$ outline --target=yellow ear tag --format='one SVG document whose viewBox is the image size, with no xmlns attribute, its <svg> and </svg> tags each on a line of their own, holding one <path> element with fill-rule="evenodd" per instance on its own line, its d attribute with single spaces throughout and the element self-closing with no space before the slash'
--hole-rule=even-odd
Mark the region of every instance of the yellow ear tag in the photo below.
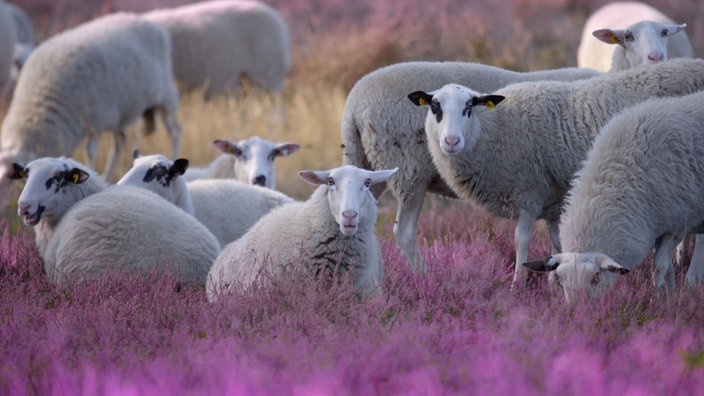
<svg viewBox="0 0 704 396">
<path fill-rule="evenodd" d="M 495 104 L 491 101 L 487 101 L 485 104 L 486 108 L 489 109 L 493 109 L 495 108 Z"/>
<path fill-rule="evenodd" d="M 233 153 L 233 151 L 232 147 L 228 144 L 226 147 L 226 152 L 229 153 Z"/>
<path fill-rule="evenodd" d="M 20 170 L 18 174 L 19 174 L 20 178 L 26 178 L 27 175 L 25 170 Z"/>
<path fill-rule="evenodd" d="M 74 184 L 78 184 L 80 178 L 80 174 L 78 172 L 74 172 L 72 176 L 73 176 L 73 182 Z"/>
<path fill-rule="evenodd" d="M 419 104 L 422 106 L 426 105 L 427 103 L 425 99 L 426 98 L 421 98 L 423 97 L 419 98 Z"/>
<path fill-rule="evenodd" d="M 611 42 L 613 43 L 617 43 L 618 41 L 617 37 L 613 34 L 611 34 L 610 37 Z"/>
</svg>

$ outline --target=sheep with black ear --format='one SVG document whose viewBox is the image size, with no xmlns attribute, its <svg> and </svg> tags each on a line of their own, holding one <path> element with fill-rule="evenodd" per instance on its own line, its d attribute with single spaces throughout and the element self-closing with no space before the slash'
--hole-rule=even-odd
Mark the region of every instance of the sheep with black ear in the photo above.
<svg viewBox="0 0 704 396">
<path fill-rule="evenodd" d="M 535 221 L 543 218 L 548 224 L 554 252 L 561 252 L 558 234 L 558 225 L 564 197 L 574 174 L 580 167 L 601 127 L 612 117 L 625 108 L 654 97 L 680 96 L 704 89 L 704 60 L 680 58 L 653 65 L 641 66 L 624 71 L 604 74 L 587 80 L 568 82 L 549 81 L 517 83 L 498 90 L 489 95 L 481 94 L 467 87 L 451 84 L 430 93 L 419 91 L 409 94 L 410 101 L 419 106 L 428 106 L 425 131 L 428 137 L 428 147 L 438 170 L 456 194 L 484 208 L 492 215 L 517 220 L 515 232 L 516 258 L 514 285 L 522 284 L 528 274 L 521 264 L 527 261 L 529 241 Z"/>
<path fill-rule="evenodd" d="M 304 181 L 319 186 L 307 201 L 290 203 L 274 210 L 262 218 L 242 237 L 226 246 L 215 261 L 208 276 L 206 289 L 209 301 L 215 301 L 222 295 L 239 288 L 247 289 L 257 282 L 266 283 L 267 276 L 280 277 L 286 270 L 308 271 L 312 274 L 332 274 L 342 276 L 349 273 L 353 276 L 355 285 L 360 294 L 380 293 L 383 273 L 383 260 L 375 228 L 377 217 L 377 203 L 369 189 L 373 185 L 384 182 L 398 170 L 367 171 L 353 166 L 342 166 L 326 171 L 300 171 L 299 175 Z"/>
<path fill-rule="evenodd" d="M 179 99 L 173 79 L 171 64 L 171 43 L 168 33 L 156 25 L 136 15 L 127 13 L 117 13 L 104 16 L 57 34 L 39 45 L 25 63 L 14 91 L 14 96 L 2 125 L 0 140 L 0 154 L 4 167 L 15 162 L 26 162 L 38 157 L 73 154 L 83 140 L 87 139 L 88 163 L 93 168 L 100 137 L 107 129 L 114 134 L 113 148 L 104 170 L 105 177 L 110 180 L 126 139 L 125 128 L 143 116 L 148 133 L 153 129 L 155 112 L 160 112 L 170 135 L 174 157 L 179 150 L 180 130 L 176 117 Z"/>
<path fill-rule="evenodd" d="M 649 5 L 638 2 L 614 2 L 604 6 L 592 14 L 585 24 L 577 54 L 577 63 L 579 67 L 589 67 L 601 71 L 617 71 L 644 64 L 656 63 L 677 57 L 694 58 L 692 46 L 685 30 L 687 23 L 676 24 L 661 12 Z"/>
<path fill-rule="evenodd" d="M 654 247 L 656 251 L 653 259 L 654 283 L 659 287 L 666 286 L 668 291 L 675 291 L 675 282 L 672 258 L 675 247 L 682 237 L 704 223 L 704 200 L 700 199 L 704 187 L 704 133 L 704 91 L 681 97 L 652 99 L 629 108 L 614 116 L 602 129 L 587 156 L 583 168 L 579 171 L 566 200 L 566 205 L 559 228 L 560 239 L 564 252 L 542 260 L 524 263 L 527 268 L 537 271 L 551 271 L 551 277 L 563 290 L 567 301 L 573 301 L 577 294 L 585 291 L 593 295 L 613 284 L 617 274 L 625 274 L 642 263 Z M 691 285 L 702 285 L 702 262 L 692 261 L 685 280 Z"/>
<path fill-rule="evenodd" d="M 18 213 L 27 225 L 34 228 L 38 250 L 44 261 L 45 272 L 51 282 L 60 285 L 98 276 L 110 270 L 141 273 L 168 272 L 184 285 L 203 285 L 210 266 L 220 250 L 220 245 L 210 231 L 191 216 L 152 192 L 129 186 L 110 186 L 92 170 L 72 159 L 44 157 L 33 161 L 26 165 L 15 163 L 10 178 L 26 180 L 18 202 Z"/>
<path fill-rule="evenodd" d="M 259 186 L 242 183 L 235 180 L 217 179 L 204 179 L 186 183 L 183 176 L 188 167 L 188 160 L 184 159 L 171 160 L 161 155 L 138 156 L 136 152 L 132 167 L 117 184 L 140 187 L 154 192 L 193 216 L 203 224 L 215 235 L 222 247 L 240 237 L 264 215 L 273 209 L 287 203 L 293 202 L 293 199 L 280 192 Z"/>
<path fill-rule="evenodd" d="M 398 167 L 399 171 L 389 183 L 376 185 L 374 193 L 378 197 L 387 187 L 398 202 L 394 232 L 397 243 L 413 271 L 425 272 L 428 268 L 418 249 L 416 230 L 426 191 L 445 196 L 456 198 L 455 194 L 440 176 L 432 162 L 432 157 L 428 151 L 424 129 L 426 111 L 413 105 L 405 99 L 408 93 L 417 90 L 430 91 L 449 83 L 456 83 L 472 87 L 483 92 L 490 92 L 512 83 L 524 81 L 559 80 L 579 80 L 600 74 L 593 69 L 568 68 L 527 72 L 516 72 L 482 64 L 457 62 L 405 62 L 381 68 L 361 78 L 350 91 L 344 107 L 341 129 L 343 163 L 373 170 L 387 169 Z"/>
<path fill-rule="evenodd" d="M 205 167 L 199 168 L 188 168 L 184 176 L 187 181 L 191 181 L 199 179 L 225 179 L 232 178 L 244 183 L 266 187 L 272 189 L 276 188 L 274 160 L 279 157 L 285 157 L 297 152 L 300 148 L 299 144 L 287 142 L 283 143 L 276 143 L 257 136 L 252 136 L 241 141 L 227 140 L 214 140 L 213 145 L 223 153 Z"/>
</svg>

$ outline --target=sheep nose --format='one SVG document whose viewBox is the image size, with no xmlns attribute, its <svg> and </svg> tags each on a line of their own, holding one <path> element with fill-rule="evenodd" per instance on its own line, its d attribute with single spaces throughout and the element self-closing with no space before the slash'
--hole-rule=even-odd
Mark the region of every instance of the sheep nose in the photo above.
<svg viewBox="0 0 704 396">
<path fill-rule="evenodd" d="M 261 186 L 265 186 L 266 184 L 266 177 L 263 175 L 259 175 L 253 179 L 252 184 Z"/>
<path fill-rule="evenodd" d="M 356 218 L 358 215 L 359 214 L 355 211 L 351 210 L 347 210 L 342 212 L 342 216 L 346 219 L 348 220 L 352 220 Z"/>
<path fill-rule="evenodd" d="M 18 215 L 22 216 L 26 214 L 28 214 L 29 210 L 31 207 L 31 205 L 27 203 L 19 203 L 18 206 Z"/>
<path fill-rule="evenodd" d="M 652 63 L 657 63 L 664 60 L 664 54 L 660 53 L 652 53 L 648 55 L 648 60 Z"/>
<path fill-rule="evenodd" d="M 456 136 L 447 136 L 449 137 L 445 137 L 444 142 L 450 147 L 454 147 L 458 145 L 460 140 L 460 138 Z"/>
</svg>

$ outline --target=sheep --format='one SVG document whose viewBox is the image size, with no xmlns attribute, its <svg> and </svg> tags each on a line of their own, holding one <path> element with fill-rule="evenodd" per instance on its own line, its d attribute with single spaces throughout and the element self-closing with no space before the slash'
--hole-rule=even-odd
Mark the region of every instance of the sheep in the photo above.
<svg viewBox="0 0 704 396">
<path fill-rule="evenodd" d="M 72 154 L 83 139 L 87 138 L 88 163 L 93 169 L 99 140 L 103 130 L 111 130 L 114 135 L 114 145 L 104 170 L 105 177 L 110 180 L 125 141 L 124 129 L 141 115 L 145 118 L 147 129 L 153 129 L 155 112 L 160 111 L 170 135 L 174 156 L 179 152 L 180 129 L 176 116 L 179 99 L 172 77 L 169 36 L 163 29 L 133 14 L 117 13 L 99 18 L 58 34 L 39 45 L 25 63 L 15 89 L 14 96 L 2 125 L 0 148 L 1 175 L 6 173 L 11 162 L 26 162 L 38 157 Z"/>
<path fill-rule="evenodd" d="M 16 39 L 16 33 L 9 4 L 0 0 L 0 100 L 5 98 L 10 89 L 11 83 L 11 76 L 13 64 Z"/>
<path fill-rule="evenodd" d="M 145 18 L 165 28 L 172 36 L 174 73 L 181 93 L 186 94 L 207 85 L 204 93 L 205 99 L 240 89 L 240 78 L 245 75 L 255 84 L 266 90 L 279 93 L 283 91 L 285 80 L 291 70 L 290 39 L 287 24 L 275 9 L 259 1 L 208 1 L 171 8 L 154 10 L 143 14 Z"/>
<path fill-rule="evenodd" d="M 45 272 L 51 283 L 61 286 L 103 274 L 111 268 L 128 272 L 151 273 L 155 270 L 170 272 L 183 285 L 203 285 L 210 266 L 220 250 L 220 245 L 210 231 L 185 212 L 153 193 L 140 188 L 125 186 L 110 186 L 88 167 L 70 158 L 41 157 L 26 165 L 14 163 L 12 173 L 8 175 L 11 179 L 25 179 L 25 184 L 18 201 L 18 214 L 27 226 L 33 227 L 39 252 L 43 259 Z"/>
<path fill-rule="evenodd" d="M 252 136 L 239 142 L 231 140 L 214 140 L 213 145 L 223 153 L 214 159 L 206 168 L 188 168 L 184 176 L 187 181 L 210 178 L 234 178 L 244 183 L 261 186 L 272 189 L 276 189 L 275 170 L 273 162 L 277 157 L 285 157 L 297 152 L 300 148 L 299 144 L 287 142 L 283 143 L 276 143 L 257 136 Z"/>
<path fill-rule="evenodd" d="M 452 82 L 475 87 L 483 91 L 491 91 L 514 82 L 557 79 L 571 80 L 588 78 L 600 74 L 590 69 L 569 68 L 521 73 L 481 64 L 456 62 L 405 62 L 381 68 L 361 78 L 349 92 L 344 108 L 341 129 L 343 163 L 373 170 L 399 167 L 399 171 L 387 184 L 382 183 L 374 188 L 374 194 L 378 197 L 387 186 L 397 201 L 397 212 L 393 231 L 397 243 L 413 271 L 426 272 L 428 267 L 419 251 L 416 235 L 417 224 L 426 191 L 449 197 L 457 198 L 440 176 L 434 166 L 426 145 L 424 126 L 426 112 L 406 101 L 406 95 L 414 89 L 430 90 Z"/>
<path fill-rule="evenodd" d="M 653 282 L 661 289 L 664 285 L 671 293 L 675 288 L 675 283 L 672 256 L 677 243 L 688 233 L 704 222 L 704 200 L 700 199 L 704 184 L 704 116 L 701 110 L 704 103 L 704 91 L 685 96 L 672 98 L 655 98 L 628 108 L 612 118 L 601 130 L 587 156 L 583 167 L 576 175 L 566 199 L 565 210 L 559 226 L 559 235 L 564 252 L 545 259 L 524 263 L 526 267 L 535 271 L 551 271 L 551 279 L 562 288 L 567 301 L 574 301 L 578 293 L 588 292 L 592 296 L 613 284 L 617 275 L 626 273 L 638 266 L 655 246 Z M 685 278 L 690 285 L 700 284 L 702 279 L 701 268 L 691 265 Z"/>
<path fill-rule="evenodd" d="M 676 24 L 669 18 L 656 9 L 646 4 L 637 2 L 615 2 L 604 6 L 591 15 L 585 24 L 577 54 L 577 63 L 579 67 L 589 67 L 601 71 L 613 71 L 622 70 L 637 65 L 657 62 L 679 57 L 694 58 L 692 46 L 688 37 L 684 30 L 688 24 Z M 613 50 L 607 44 L 618 44 Z"/>
<path fill-rule="evenodd" d="M 31 21 L 25 12 L 17 5 L 10 3 L 6 3 L 13 20 L 13 24 L 15 29 L 15 40 L 12 71 L 11 75 L 13 83 L 16 83 L 20 71 L 27 58 L 35 46 L 34 37 Z"/>
<path fill-rule="evenodd" d="M 307 201 L 291 203 L 276 209 L 263 217 L 241 238 L 227 245 L 218 256 L 210 270 L 206 284 L 206 290 L 209 301 L 216 301 L 220 295 L 232 291 L 237 287 L 250 288 L 264 272 L 275 277 L 280 276 L 284 270 L 306 269 L 317 275 L 322 271 L 343 275 L 351 269 L 357 291 L 362 295 L 380 293 L 383 273 L 383 260 L 375 229 L 377 214 L 376 201 L 369 188 L 388 179 L 398 169 L 371 171 L 348 165 L 324 171 L 299 171 L 298 175 L 304 181 L 319 186 Z"/>
<path fill-rule="evenodd" d="M 527 271 L 521 264 L 527 260 L 529 242 L 533 226 L 537 219 L 544 219 L 548 224 L 554 252 L 559 252 L 558 224 L 564 196 L 572 176 L 579 168 L 601 126 L 622 109 L 653 97 L 685 95 L 704 88 L 704 60 L 679 58 L 654 65 L 642 66 L 581 81 L 567 82 L 550 81 L 517 83 L 485 95 L 466 87 L 450 84 L 430 93 L 419 91 L 409 94 L 409 99 L 418 106 L 429 106 L 425 129 L 430 153 L 439 172 L 457 195 L 487 210 L 491 215 L 518 220 L 515 230 L 516 262 L 513 286 L 517 287 L 526 279 Z"/>
<path fill-rule="evenodd" d="M 132 167 L 116 184 L 141 187 L 154 192 L 193 216 L 203 224 L 215 235 L 222 246 L 240 237 L 261 217 L 274 208 L 293 201 L 293 199 L 277 191 L 258 186 L 245 184 L 234 180 L 203 179 L 187 183 L 182 176 L 188 167 L 188 160 L 182 159 L 170 160 L 160 154 L 139 156 L 136 152 Z"/>
</svg>

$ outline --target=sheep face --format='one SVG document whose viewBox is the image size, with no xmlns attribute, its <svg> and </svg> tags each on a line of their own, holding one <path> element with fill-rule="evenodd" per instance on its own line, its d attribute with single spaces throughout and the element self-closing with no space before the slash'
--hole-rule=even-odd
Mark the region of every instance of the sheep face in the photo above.
<svg viewBox="0 0 704 396">
<path fill-rule="evenodd" d="M 278 157 L 284 157 L 292 154 L 300 149 L 300 145 L 292 143 L 285 143 L 277 144 L 261 138 L 256 135 L 247 139 L 237 142 L 229 140 L 215 140 L 214 145 L 221 151 L 235 156 L 234 170 L 237 180 L 249 184 L 258 185 L 275 190 L 275 171 L 273 162 Z"/>
<path fill-rule="evenodd" d="M 597 295 L 601 289 L 610 286 L 614 279 L 612 274 L 625 274 L 630 271 L 602 253 L 562 253 L 551 256 L 544 260 L 531 261 L 522 264 L 531 270 L 538 272 L 550 272 L 550 283 L 562 289 L 567 301 L 572 303 L 579 293 L 587 293 L 593 297 Z"/>
<path fill-rule="evenodd" d="M 83 197 L 76 185 L 84 183 L 89 177 L 88 169 L 74 161 L 63 158 L 50 158 L 46 157 L 35 160 L 26 165 L 17 163 L 13 164 L 13 170 L 9 177 L 13 179 L 25 179 L 25 184 L 18 201 L 18 215 L 23 218 L 24 223 L 29 226 L 35 226 L 41 219 L 50 224 L 56 224 L 69 208 Z"/>
<path fill-rule="evenodd" d="M 372 171 L 359 168 L 355 166 L 347 165 L 325 171 L 299 171 L 299 176 L 302 180 L 315 185 L 327 184 L 327 197 L 329 208 L 343 235 L 353 235 L 358 231 L 360 222 L 376 220 L 376 211 L 370 212 L 369 208 L 376 208 L 376 201 L 369 189 L 373 185 L 384 182 L 399 169 Z"/>
<path fill-rule="evenodd" d="M 667 42 L 669 37 L 684 30 L 688 24 L 664 24 L 652 21 L 641 21 L 623 29 L 616 30 L 606 29 L 601 29 L 597 30 L 592 33 L 597 39 L 608 44 L 619 44 L 625 51 L 625 59 L 628 67 L 634 67 L 639 65 L 656 63 L 668 60 Z"/>
<path fill-rule="evenodd" d="M 175 186 L 174 179 L 179 176 L 184 174 L 189 164 L 188 160 L 184 159 L 179 159 L 172 161 L 162 155 L 157 154 L 142 156 L 135 152 L 132 168 L 118 181 L 117 185 L 126 185 L 140 187 L 156 193 L 170 202 L 177 202 L 177 193 Z"/>
<path fill-rule="evenodd" d="M 409 94 L 408 98 L 417 106 L 430 106 L 426 121 L 425 129 L 429 140 L 437 141 L 444 154 L 455 155 L 459 153 L 466 147 L 470 151 L 478 139 L 481 129 L 477 117 L 472 115 L 473 110 L 479 108 L 492 108 L 503 100 L 504 96 L 494 95 L 483 95 L 466 87 L 455 84 L 448 84 L 437 90 L 429 93 L 418 91 Z"/>
</svg>

